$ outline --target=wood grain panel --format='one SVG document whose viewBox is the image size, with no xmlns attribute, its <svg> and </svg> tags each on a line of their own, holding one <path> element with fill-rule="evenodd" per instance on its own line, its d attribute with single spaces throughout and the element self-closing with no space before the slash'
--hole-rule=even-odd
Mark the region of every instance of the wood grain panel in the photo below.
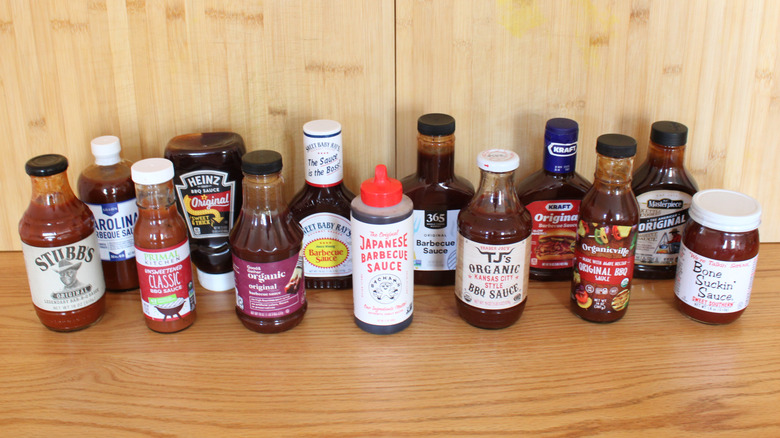
<svg viewBox="0 0 780 438">
<path fill-rule="evenodd" d="M 402 176 L 414 170 L 416 118 L 426 112 L 447 112 L 457 119 L 456 171 L 477 183 L 479 175 L 474 156 L 481 150 L 498 147 L 516 150 L 521 157 L 519 179 L 541 167 L 544 122 L 551 117 L 570 117 L 581 123 L 578 171 L 591 180 L 594 172 L 596 136 L 613 131 L 634 136 L 640 145 L 636 165 L 644 160 L 651 124 L 657 120 L 675 120 L 686 124 L 690 131 L 686 162 L 701 188 L 725 188 L 744 192 L 758 198 L 764 209 L 762 241 L 780 241 L 778 196 L 773 193 L 780 180 L 774 168 L 778 160 L 777 128 L 780 124 L 780 92 L 778 83 L 780 38 L 780 7 L 777 2 L 754 0 L 739 2 L 698 0 L 683 2 L 660 0 L 611 1 L 528 1 L 498 0 L 489 2 L 421 0 L 397 0 L 396 21 L 397 37 L 398 169 Z"/>
<path fill-rule="evenodd" d="M 341 121 L 344 131 L 345 175 L 348 186 L 354 189 L 371 174 L 374 164 L 383 163 L 394 169 L 394 42 L 393 3 L 352 0 L 237 2 L 186 0 L 130 0 L 34 1 L 14 0 L 0 3 L 0 131 L 4 140 L 1 183 L 6 196 L 0 219 L 0 249 L 19 249 L 16 226 L 29 200 L 29 179 L 24 172 L 24 162 L 36 154 L 56 152 L 69 157 L 71 182 L 92 160 L 88 142 L 98 135 L 119 135 L 126 158 L 133 160 L 161 155 L 167 142 L 174 134 L 230 129 L 243 135 L 249 150 L 276 149 L 284 155 L 288 197 L 303 185 L 302 126 L 308 120 L 325 117 Z"/>
</svg>

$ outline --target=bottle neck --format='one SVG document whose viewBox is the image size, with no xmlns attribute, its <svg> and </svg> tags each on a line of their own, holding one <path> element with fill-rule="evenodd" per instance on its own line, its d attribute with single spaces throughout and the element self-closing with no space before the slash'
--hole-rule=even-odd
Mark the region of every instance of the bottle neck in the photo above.
<svg viewBox="0 0 780 438">
<path fill-rule="evenodd" d="M 454 147 L 455 135 L 437 136 L 430 136 L 418 134 L 417 174 L 424 180 L 431 182 L 442 182 L 454 179 Z"/>
<path fill-rule="evenodd" d="M 160 184 L 152 184 L 148 185 L 140 184 L 135 184 L 136 194 L 136 202 L 139 209 L 148 210 L 164 210 L 170 208 L 175 202 L 173 180 L 168 181 Z"/>
<path fill-rule="evenodd" d="M 95 156 L 95 164 L 99 166 L 110 166 L 119 163 L 121 160 L 120 156 L 117 152 L 117 154 L 102 156 Z"/>
<path fill-rule="evenodd" d="M 57 174 L 43 177 L 35 176 L 31 176 L 32 190 L 32 194 L 31 199 L 34 203 L 45 206 L 50 206 L 56 204 L 65 203 L 75 199 L 75 195 L 70 186 L 67 177 L 67 172 L 65 171 Z"/>
<path fill-rule="evenodd" d="M 648 164 L 653 167 L 676 167 L 681 168 L 683 167 L 684 159 L 685 146 L 670 147 L 661 145 L 651 141 L 648 146 L 647 159 Z"/>
<path fill-rule="evenodd" d="M 264 175 L 254 175 L 244 173 L 243 184 L 243 201 L 242 210 L 249 214 L 280 214 L 286 207 L 283 195 L 283 179 L 280 173 L 275 173 Z"/>
<path fill-rule="evenodd" d="M 519 212 L 521 204 L 514 188 L 514 171 L 498 173 L 481 170 L 481 174 L 479 187 L 474 197 L 473 206 L 487 213 L 508 214 Z"/>
<path fill-rule="evenodd" d="M 631 175 L 634 157 L 622 158 L 611 158 L 597 153 L 597 165 L 595 175 L 594 183 L 604 184 L 614 186 L 628 186 L 631 181 Z"/>
</svg>

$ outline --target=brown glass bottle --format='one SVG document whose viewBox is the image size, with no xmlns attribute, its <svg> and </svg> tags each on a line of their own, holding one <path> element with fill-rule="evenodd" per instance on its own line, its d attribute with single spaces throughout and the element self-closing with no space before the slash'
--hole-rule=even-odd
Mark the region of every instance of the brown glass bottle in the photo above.
<svg viewBox="0 0 780 438">
<path fill-rule="evenodd" d="M 95 216 L 97 237 L 100 247 L 100 254 L 107 290 L 117 292 L 132 290 L 139 287 L 134 247 L 133 230 L 138 214 L 135 196 L 135 189 L 131 178 L 130 161 L 120 159 L 120 140 L 114 136 L 102 136 L 92 140 L 91 145 L 92 152 L 96 159 L 95 164 L 88 166 L 80 175 L 77 183 L 79 198 L 89 206 Z"/>
<path fill-rule="evenodd" d="M 636 277 L 654 279 L 670 279 L 675 277 L 677 259 L 681 244 L 683 228 L 687 220 L 692 197 L 698 190 L 697 184 L 684 166 L 684 154 L 686 147 L 688 129 L 684 124 L 668 121 L 653 122 L 646 161 L 634 172 L 632 188 L 640 207 L 640 218 L 634 270 Z"/>
<path fill-rule="evenodd" d="M 304 140 L 304 154 L 306 162 L 306 181 L 303 188 L 296 194 L 290 203 L 290 210 L 304 232 L 303 253 L 305 287 L 316 289 L 343 289 L 352 287 L 352 275 L 350 205 L 355 196 L 343 183 L 342 142 L 341 126 L 338 122 L 330 120 L 313 120 L 303 126 Z"/>
<path fill-rule="evenodd" d="M 531 223 L 530 214 L 518 200 L 513 184 L 514 170 L 519 166 L 519 157 L 513 152 L 502 150 L 488 150 L 479 154 L 477 160 L 481 173 L 480 185 L 474 197 L 460 213 L 458 219 L 458 257 L 455 280 L 456 305 L 460 316 L 467 322 L 477 327 L 489 329 L 505 328 L 516 322 L 522 314 L 527 301 L 529 269 Z"/>
<path fill-rule="evenodd" d="M 414 284 L 435 285 L 452 285 L 455 281 L 455 269 L 457 261 L 457 217 L 461 209 L 466 206 L 474 194 L 474 188 L 469 181 L 455 174 L 454 169 L 455 120 L 450 115 L 434 113 L 421 116 L 418 120 L 417 153 L 417 171 L 401 180 L 404 194 L 412 200 L 414 207 Z"/>
<path fill-rule="evenodd" d="M 605 134 L 597 138 L 597 166 L 593 185 L 581 202 L 571 289 L 571 308 L 574 313 L 587 321 L 596 322 L 613 322 L 623 317 L 629 304 L 637 226 L 639 219 L 638 205 L 630 187 L 633 158 L 636 152 L 636 141 L 628 136 L 617 134 Z"/>
<path fill-rule="evenodd" d="M 25 169 L 32 181 L 32 195 L 30 203 L 19 222 L 19 230 L 35 311 L 42 324 L 53 331 L 72 331 L 86 328 L 100 320 L 106 309 L 105 288 L 93 215 L 87 206 L 76 198 L 69 185 L 66 172 L 68 162 L 65 156 L 50 154 L 33 157 L 26 164 Z"/>
<path fill-rule="evenodd" d="M 518 197 L 531 215 L 533 227 L 531 244 L 530 279 L 534 280 L 567 281 L 571 280 L 577 225 L 580 203 L 590 186 L 589 182 L 575 171 L 578 134 L 578 125 L 574 120 L 563 118 L 548 119 L 545 131 L 545 147 L 543 168 L 529 176 L 517 185 Z"/>
<path fill-rule="evenodd" d="M 267 150 L 249 152 L 242 158 L 243 184 L 243 205 L 236 224 L 230 234 L 236 289 L 236 314 L 246 328 L 262 333 L 276 333 L 291 329 L 301 322 L 307 309 L 301 252 L 303 233 L 283 199 L 282 158 L 278 152 Z"/>
</svg>

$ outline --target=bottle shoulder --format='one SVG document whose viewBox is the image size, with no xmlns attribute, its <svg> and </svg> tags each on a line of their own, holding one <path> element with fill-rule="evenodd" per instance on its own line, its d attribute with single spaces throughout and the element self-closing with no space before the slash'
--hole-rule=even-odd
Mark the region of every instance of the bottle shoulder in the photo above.
<svg viewBox="0 0 780 438">
<path fill-rule="evenodd" d="M 342 182 L 336 185 L 327 187 L 317 187 L 304 183 L 304 187 L 295 194 L 289 204 L 289 208 L 296 220 L 300 220 L 311 214 L 323 212 L 338 214 L 345 217 L 349 216 L 350 205 L 355 196 Z"/>
<path fill-rule="evenodd" d="M 633 174 L 631 186 L 636 196 L 649 191 L 662 190 L 674 190 L 684 192 L 692 195 L 698 191 L 698 185 L 693 177 L 685 167 L 665 167 L 653 166 L 646 160 Z"/>
<path fill-rule="evenodd" d="M 474 196 L 475 192 L 473 185 L 467 180 L 456 175 L 451 179 L 445 181 L 433 183 L 427 182 L 423 179 L 418 177 L 417 174 L 413 174 L 401 181 L 404 194 L 412 200 L 415 209 L 419 209 L 427 207 L 432 208 L 436 208 L 459 209 L 464 207 L 470 200 Z"/>
<path fill-rule="evenodd" d="M 265 212 L 253 212 L 242 210 L 236 224 L 230 233 L 229 240 L 233 254 L 240 259 L 251 262 L 264 263 L 284 260 L 299 253 L 302 245 L 303 233 L 300 227 L 288 210 L 279 214 L 269 214 Z"/>
<path fill-rule="evenodd" d="M 104 166 L 92 165 L 86 168 L 79 176 L 77 183 L 77 189 L 79 198 L 84 202 L 97 204 L 119 202 L 129 200 L 135 198 L 135 187 L 131 177 L 130 162 L 123 160 L 116 164 L 108 166 Z"/>
<path fill-rule="evenodd" d="M 582 220 L 621 225 L 633 225 L 639 222 L 639 206 L 637 201 L 630 188 L 626 186 L 607 188 L 600 185 L 594 185 L 584 197 L 580 206 L 580 216 Z"/>
<path fill-rule="evenodd" d="M 94 233 L 94 216 L 88 207 L 82 202 L 75 198 L 62 202 L 56 202 L 46 205 L 33 201 L 28 206 L 19 223 L 18 229 L 22 242 L 32 246 L 44 247 L 61 246 L 79 241 Z"/>
<path fill-rule="evenodd" d="M 585 195 L 591 186 L 590 182 L 576 172 L 569 174 L 553 174 L 540 170 L 527 177 L 516 186 L 516 190 L 521 201 L 526 204 L 536 201 L 545 200 L 570 199 L 582 199 Z"/>
</svg>

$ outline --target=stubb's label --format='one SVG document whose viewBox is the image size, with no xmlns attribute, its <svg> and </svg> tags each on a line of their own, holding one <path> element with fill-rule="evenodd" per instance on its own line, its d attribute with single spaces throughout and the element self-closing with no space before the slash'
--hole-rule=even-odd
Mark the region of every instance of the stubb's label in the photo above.
<svg viewBox="0 0 780 438">
<path fill-rule="evenodd" d="M 531 214 L 532 224 L 530 267 L 538 269 L 560 269 L 571 268 L 573 264 L 574 248 L 580 204 L 580 200 L 558 200 L 554 201 L 537 201 L 529 203 L 526 207 Z"/>
<path fill-rule="evenodd" d="M 457 216 L 461 210 L 413 210 L 414 228 L 414 269 L 424 271 L 455 270 L 457 262 Z"/>
<path fill-rule="evenodd" d="M 621 311 L 628 307 L 634 263 L 634 252 L 636 244 L 637 226 L 612 225 L 602 224 L 580 220 L 578 224 L 578 237 L 575 246 L 575 258 L 572 288 L 572 297 L 580 307 L 598 313 L 608 313 Z"/>
<path fill-rule="evenodd" d="M 135 198 L 117 203 L 95 204 L 87 204 L 95 218 L 95 228 L 99 246 L 100 258 L 104 261 L 123 261 L 132 259 L 135 255 L 133 229 L 138 215 L 138 210 Z"/>
<path fill-rule="evenodd" d="M 182 318 L 194 310 L 196 305 L 194 285 L 192 278 L 192 271 L 189 242 L 185 241 L 173 247 L 157 250 L 144 249 L 136 246 L 136 262 L 138 270 L 141 298 L 143 311 L 147 318 L 156 321 L 166 321 Z"/>
<path fill-rule="evenodd" d="M 757 263 L 758 256 L 748 260 L 731 262 L 712 259 L 699 255 L 682 244 L 677 263 L 677 272 L 675 282 L 675 294 L 682 301 L 690 306 L 703 311 L 714 313 L 732 313 L 745 309 L 749 301 Z"/>
<path fill-rule="evenodd" d="M 303 251 L 304 271 L 306 277 L 337 277 L 350 275 L 352 271 L 352 261 L 350 248 L 351 244 L 351 225 L 348 219 L 332 213 L 315 213 L 303 219 L 300 223 L 304 233 L 303 244 Z"/>
<path fill-rule="evenodd" d="M 371 224 L 352 218 L 352 228 L 353 236 L 352 245 L 354 254 L 353 263 L 353 293 L 355 317 L 364 323 L 382 326 L 394 325 L 403 322 L 413 315 L 413 272 L 412 257 L 413 217 L 411 215 L 402 221 L 390 224 Z"/>
<path fill-rule="evenodd" d="M 105 294 L 105 286 L 102 268 L 98 250 L 98 242 L 95 232 L 78 242 L 63 246 L 45 248 L 32 246 L 22 243 L 23 254 L 34 305 L 43 310 L 55 312 L 64 312 L 82 309 L 98 301 Z"/>
<path fill-rule="evenodd" d="M 227 172 L 212 170 L 199 170 L 180 175 L 181 184 L 176 186 L 177 196 L 192 238 L 197 238 L 227 237 L 234 223 L 233 212 L 235 181 L 229 181 Z"/>
<path fill-rule="evenodd" d="M 343 172 L 341 156 L 342 142 L 342 135 L 340 130 L 338 133 L 325 136 L 312 136 L 304 132 L 304 154 L 306 161 L 306 171 L 305 178 L 307 183 L 314 186 L 325 187 L 335 185 L 339 183 L 343 180 Z"/>
<path fill-rule="evenodd" d="M 236 288 L 236 305 L 239 310 L 249 316 L 257 318 L 279 318 L 293 313 L 301 308 L 305 304 L 306 300 L 303 277 L 303 260 L 302 253 L 277 262 L 261 263 L 250 262 L 233 255 L 233 264 Z"/>
<path fill-rule="evenodd" d="M 681 245 L 683 228 L 688 218 L 688 211 L 691 202 L 692 196 L 684 192 L 676 191 L 651 191 L 636 196 L 640 209 L 640 221 L 638 229 L 639 234 L 637 242 L 635 263 L 644 265 L 671 266 L 676 264 Z"/>
<path fill-rule="evenodd" d="M 515 306 L 526 300 L 529 276 L 530 237 L 516 243 L 501 245 L 478 243 L 459 235 L 458 240 L 458 258 L 455 289 L 456 296 L 465 303 L 481 309 L 507 309 Z"/>
</svg>

